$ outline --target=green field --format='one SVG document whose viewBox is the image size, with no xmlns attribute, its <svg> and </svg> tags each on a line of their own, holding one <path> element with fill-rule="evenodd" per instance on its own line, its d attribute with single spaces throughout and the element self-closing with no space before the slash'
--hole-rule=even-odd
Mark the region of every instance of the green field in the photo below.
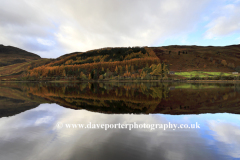
<svg viewBox="0 0 240 160">
<path fill-rule="evenodd" d="M 181 85 L 177 86 L 174 87 L 177 89 L 203 89 L 216 88 L 220 88 L 220 86 L 212 85 L 195 85 L 186 83 L 186 84 Z"/>
<path fill-rule="evenodd" d="M 175 72 L 175 75 L 182 76 L 187 78 L 198 77 L 202 78 L 205 77 L 210 77 L 225 76 L 239 76 L 239 74 L 226 73 L 222 72 L 213 72 L 197 71 L 193 71 L 189 72 Z"/>
</svg>

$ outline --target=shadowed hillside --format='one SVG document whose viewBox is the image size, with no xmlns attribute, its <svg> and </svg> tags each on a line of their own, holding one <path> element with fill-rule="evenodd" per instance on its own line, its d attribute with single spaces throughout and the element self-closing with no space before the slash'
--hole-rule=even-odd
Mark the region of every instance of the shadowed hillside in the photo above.
<svg viewBox="0 0 240 160">
<path fill-rule="evenodd" d="M 9 46 L 0 45 L 0 80 L 18 80 L 21 76 L 24 73 L 28 70 L 38 66 L 46 64 L 51 61 L 51 60 L 43 58 L 37 55 L 15 47 Z"/>
<path fill-rule="evenodd" d="M 0 45 L 0 67 L 3 66 L 11 65 L 13 64 L 27 62 L 32 60 L 36 60 L 41 58 L 41 57 L 33 53 L 31 53 L 21 49 L 15 47 L 9 46 Z"/>
</svg>

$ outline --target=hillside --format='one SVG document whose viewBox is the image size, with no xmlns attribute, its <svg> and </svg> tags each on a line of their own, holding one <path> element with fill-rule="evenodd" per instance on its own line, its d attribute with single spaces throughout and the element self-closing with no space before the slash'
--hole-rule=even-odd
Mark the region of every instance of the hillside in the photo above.
<svg viewBox="0 0 240 160">
<path fill-rule="evenodd" d="M 140 78 L 140 74 L 143 72 L 146 76 L 150 77 L 150 73 L 147 75 L 146 71 L 143 70 L 146 66 L 149 67 L 154 64 L 150 70 L 152 71 L 156 69 L 158 64 L 160 65 L 160 60 L 152 50 L 148 48 L 142 47 L 136 47 L 130 48 L 106 48 L 94 50 L 89 51 L 82 53 L 73 54 L 64 58 L 57 59 L 47 65 L 38 67 L 30 71 L 26 74 L 27 80 L 57 80 L 61 79 L 74 80 L 86 80 L 109 79 L 113 79 L 120 78 L 118 79 L 131 78 Z M 166 68 L 164 72 L 168 71 L 166 65 L 162 64 L 161 68 Z"/>
<path fill-rule="evenodd" d="M 180 46 L 175 45 L 171 46 L 168 46 L 156 48 L 152 48 L 153 50 L 159 58 L 169 64 L 170 64 L 169 69 L 173 71 L 191 71 L 195 70 L 221 72 L 232 72 L 237 70 L 239 73 L 240 69 L 240 45 L 234 45 L 222 47 L 206 46 L 208 47 L 200 46 Z"/>
<path fill-rule="evenodd" d="M 3 66 L 14 65 L 12 64 L 27 62 L 33 60 L 41 59 L 41 57 L 33 53 L 31 53 L 21 49 L 15 47 L 9 46 L 0 45 L 0 67 Z"/>
<path fill-rule="evenodd" d="M 0 80 L 18 80 L 22 75 L 24 73 L 28 70 L 38 66 L 46 64 L 52 60 L 42 58 L 39 56 L 35 54 L 15 47 L 9 46 L 0 45 Z"/>
<path fill-rule="evenodd" d="M 169 71 L 181 72 L 200 71 L 211 72 L 211 74 L 205 73 L 206 76 L 213 75 L 216 73 L 225 73 L 240 72 L 240 45 L 236 45 L 221 47 L 216 47 L 210 46 L 206 47 L 200 46 L 181 46 L 173 45 L 175 46 L 151 47 L 106 48 L 93 50 L 85 52 L 76 52 L 68 55 L 62 56 L 47 65 L 39 67 L 29 71 L 25 76 L 29 80 L 109 80 L 113 79 L 117 80 L 126 79 L 143 79 L 150 80 L 174 78 L 185 78 L 182 76 L 174 76 L 168 75 Z M 229 78 L 234 79 L 234 76 Z"/>
<path fill-rule="evenodd" d="M 42 58 L 43 59 L 34 60 L 30 60 L 26 62 L 20 63 L 15 64 L 6 66 L 0 67 L 0 79 L 1 81 L 16 80 L 20 80 L 23 74 L 29 70 L 29 69 L 46 64 L 52 61 L 50 60 L 52 59 L 48 59 Z"/>
<path fill-rule="evenodd" d="M 173 79 L 197 79 L 201 78 L 210 79 L 239 79 L 239 74 L 235 75 L 232 75 L 233 72 L 240 72 L 240 45 L 236 45 L 221 47 L 205 46 L 185 46 L 171 45 L 173 46 L 153 47 L 137 47 L 105 48 L 92 50 L 85 52 L 75 52 L 61 56 L 55 59 L 41 59 L 34 54 L 12 47 L 2 47 L 1 55 L 10 61 L 11 57 L 23 60 L 14 64 L 0 67 L 0 80 L 42 80 L 46 81 L 55 80 L 65 80 L 69 81 L 76 80 L 82 80 L 86 81 L 93 80 L 150 80 Z M 170 71 L 174 71 L 174 75 L 168 73 Z"/>
<path fill-rule="evenodd" d="M 59 59 L 68 58 L 66 57 L 76 55 L 81 53 L 83 52 L 81 52 L 75 52 L 71 53 L 65 54 L 57 58 L 56 60 L 61 60 Z"/>
</svg>

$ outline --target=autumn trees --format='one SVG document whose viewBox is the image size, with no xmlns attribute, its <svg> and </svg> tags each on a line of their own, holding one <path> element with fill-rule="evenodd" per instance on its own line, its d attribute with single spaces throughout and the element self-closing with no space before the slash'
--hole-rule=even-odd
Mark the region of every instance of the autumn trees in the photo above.
<svg viewBox="0 0 240 160">
<path fill-rule="evenodd" d="M 110 79 L 155 79 L 152 77 L 162 77 L 165 73 L 163 72 L 165 64 L 164 65 L 160 63 L 160 60 L 151 49 L 147 48 L 142 48 L 136 47 L 134 48 L 110 48 L 99 50 L 90 51 L 85 53 L 77 54 L 72 55 L 43 66 L 31 69 L 26 75 L 26 77 L 34 77 L 35 80 L 52 79 L 69 79 L 87 80 Z M 152 65 L 157 66 L 157 69 L 150 66 Z"/>
<path fill-rule="evenodd" d="M 149 67 L 145 67 L 142 71 L 141 75 L 141 79 L 158 79 L 167 78 L 168 70 L 169 70 L 167 65 L 164 63 L 158 63 L 160 64 L 155 65 L 157 64 L 153 64 Z"/>
</svg>

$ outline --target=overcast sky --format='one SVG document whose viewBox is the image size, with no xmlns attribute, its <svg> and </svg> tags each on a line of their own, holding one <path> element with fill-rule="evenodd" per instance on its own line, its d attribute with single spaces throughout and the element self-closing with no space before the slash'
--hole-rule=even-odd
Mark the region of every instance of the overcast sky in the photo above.
<svg viewBox="0 0 240 160">
<path fill-rule="evenodd" d="M 236 44 L 240 44 L 240 0 L 0 0 L 0 44 L 15 46 L 37 54 L 44 58 L 55 58 L 67 53 L 82 51 L 106 47 L 151 46 L 182 45 L 205 45 L 222 46 Z"/>
</svg>

